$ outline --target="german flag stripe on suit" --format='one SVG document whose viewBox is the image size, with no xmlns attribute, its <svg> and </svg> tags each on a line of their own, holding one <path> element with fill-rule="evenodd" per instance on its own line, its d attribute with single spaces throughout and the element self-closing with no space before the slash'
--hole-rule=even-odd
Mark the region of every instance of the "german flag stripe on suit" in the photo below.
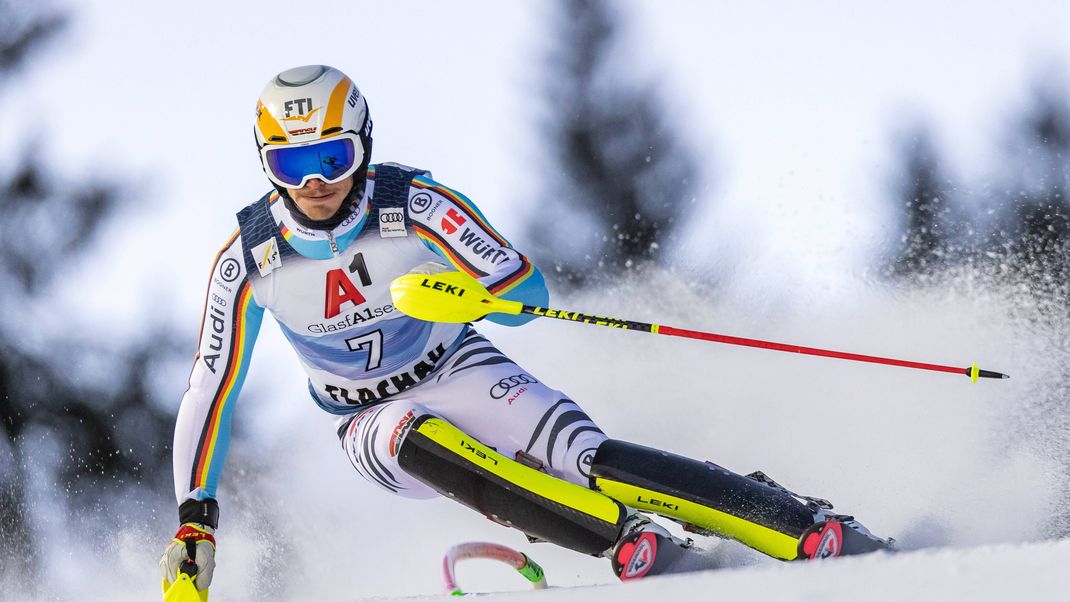
<svg viewBox="0 0 1070 602">
<path fill-rule="evenodd" d="M 513 249 L 512 245 L 491 226 L 485 217 L 466 196 L 423 176 L 412 179 L 412 185 L 420 189 L 431 190 L 451 200 L 466 218 L 475 223 L 481 231 L 503 247 Z M 417 235 L 426 243 L 438 251 L 440 255 L 449 259 L 454 265 L 475 278 L 486 277 L 488 274 L 468 261 L 463 254 L 459 253 L 438 233 L 417 222 L 413 224 Z M 512 290 L 524 282 L 535 270 L 534 265 L 522 254 L 517 253 L 521 262 L 515 270 L 503 276 L 495 282 L 485 283 L 492 294 L 501 295 Z"/>
<path fill-rule="evenodd" d="M 223 377 L 217 388 L 202 428 L 194 459 L 190 485 L 191 490 L 215 491 L 229 444 L 231 419 L 238 395 L 247 372 L 254 343 L 264 311 L 252 301 L 252 288 L 247 279 L 241 279 L 232 300 L 235 309 L 228 352 L 225 365 L 217 365 L 217 369 L 222 371 Z"/>
</svg>

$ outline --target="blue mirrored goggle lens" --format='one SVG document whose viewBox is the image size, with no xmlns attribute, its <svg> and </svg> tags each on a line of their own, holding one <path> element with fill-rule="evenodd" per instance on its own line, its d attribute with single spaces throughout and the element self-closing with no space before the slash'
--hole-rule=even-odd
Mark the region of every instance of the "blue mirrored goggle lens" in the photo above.
<svg viewBox="0 0 1070 602">
<path fill-rule="evenodd" d="M 266 153 L 267 164 L 273 175 L 288 186 L 299 187 L 306 176 L 312 175 L 321 177 L 326 180 L 332 180 L 340 177 L 354 166 L 357 159 L 355 145 L 351 139 L 343 138 L 306 146 L 269 148 Z"/>
</svg>

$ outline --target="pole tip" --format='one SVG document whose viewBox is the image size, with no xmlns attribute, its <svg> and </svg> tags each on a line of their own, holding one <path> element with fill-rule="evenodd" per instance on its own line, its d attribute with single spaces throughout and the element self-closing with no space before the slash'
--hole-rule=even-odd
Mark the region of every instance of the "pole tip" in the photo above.
<svg viewBox="0 0 1070 602">
<path fill-rule="evenodd" d="M 1009 375 L 989 370 L 979 369 L 976 363 L 964 370 L 965 374 L 975 383 L 980 378 L 1005 379 L 1010 379 Z"/>
</svg>

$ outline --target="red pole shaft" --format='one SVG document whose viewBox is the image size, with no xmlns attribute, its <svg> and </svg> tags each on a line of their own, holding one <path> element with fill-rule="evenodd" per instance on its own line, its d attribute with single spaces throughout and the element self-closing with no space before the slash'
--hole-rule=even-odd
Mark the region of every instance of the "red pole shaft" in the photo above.
<svg viewBox="0 0 1070 602">
<path fill-rule="evenodd" d="M 710 341 L 728 344 L 841 359 L 952 373 L 963 374 L 967 372 L 968 368 L 956 367 L 902 360 L 807 347 L 779 343 L 676 328 L 658 325 L 655 332 L 659 334 Z"/>
</svg>

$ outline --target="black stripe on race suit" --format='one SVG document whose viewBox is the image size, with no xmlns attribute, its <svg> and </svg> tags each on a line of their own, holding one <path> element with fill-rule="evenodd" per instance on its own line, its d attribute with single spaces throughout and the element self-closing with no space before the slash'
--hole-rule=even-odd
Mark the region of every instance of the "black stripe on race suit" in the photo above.
<svg viewBox="0 0 1070 602">
<path fill-rule="evenodd" d="M 564 404 L 570 404 L 574 405 L 578 408 L 579 406 L 569 399 L 563 398 L 546 411 L 540 420 L 534 431 L 527 447 L 524 453 L 530 453 L 536 442 L 541 435 L 544 428 L 551 416 L 555 413 L 558 408 Z"/>
<path fill-rule="evenodd" d="M 448 375 L 451 377 L 460 372 L 473 368 L 484 366 L 496 365 L 509 363 L 510 364 L 516 364 L 510 359 L 503 355 L 497 355 L 497 356 L 486 359 L 479 362 L 467 365 L 459 368 L 453 371 Z M 520 369 L 518 365 L 516 369 Z"/>
<path fill-rule="evenodd" d="M 360 419 L 365 413 L 381 411 L 381 406 L 390 400 L 380 400 L 361 407 L 360 411 L 348 417 L 337 430 L 337 434 L 340 439 L 344 439 L 348 429 L 353 422 Z M 310 381 L 309 389 L 315 400 L 315 391 Z"/>
<path fill-rule="evenodd" d="M 357 454 L 353 456 L 353 465 L 357 472 L 365 479 L 370 482 L 377 482 L 382 486 L 386 487 L 387 485 L 377 481 L 365 465 L 361 454 Z M 392 492 L 396 493 L 396 491 L 392 488 L 387 488 Z"/>
<path fill-rule="evenodd" d="M 371 464 L 371 460 L 364 458 L 368 453 L 358 453 L 357 458 L 359 466 L 367 479 L 380 485 L 393 493 L 397 493 L 399 489 L 387 482 L 376 472 Z"/>
<path fill-rule="evenodd" d="M 492 346 L 488 346 L 468 351 L 459 357 L 450 367 L 451 370 L 462 364 L 462 363 L 471 358 L 478 355 L 490 353 L 505 357 L 498 349 Z"/>
<path fill-rule="evenodd" d="M 373 453 L 371 455 L 371 459 L 373 463 L 373 467 L 377 466 L 396 487 L 401 487 L 400 483 L 378 457 L 378 456 Z M 376 425 L 376 426 L 372 434 L 370 445 L 373 451 L 378 437 L 381 425 Z"/>
<path fill-rule="evenodd" d="M 595 426 L 583 426 L 575 429 L 571 433 L 567 442 L 566 449 L 571 448 L 576 438 L 581 434 L 585 432 L 595 432 L 604 435 L 604 432 L 599 428 Z"/>
<path fill-rule="evenodd" d="M 489 340 L 474 331 L 470 331 L 470 334 L 465 337 L 462 343 L 458 347 L 458 351 L 463 348 L 469 346 L 473 344 L 482 343 L 488 343 L 489 345 Z"/>
<path fill-rule="evenodd" d="M 582 411 L 578 409 L 562 413 L 558 418 L 550 431 L 547 442 L 546 451 L 546 457 L 549 467 L 553 468 L 552 454 L 554 446 L 561 431 L 579 422 L 594 422 Z"/>
<path fill-rule="evenodd" d="M 398 488 L 385 481 L 374 469 L 371 463 L 374 456 L 371 451 L 370 446 L 369 428 L 375 418 L 382 412 L 384 407 L 374 411 L 374 415 L 368 416 L 368 421 L 361 427 L 360 440 L 360 445 L 352 448 L 351 456 L 353 460 L 354 465 L 362 475 L 368 480 L 379 484 L 391 492 L 398 493 Z M 355 443 L 351 441 L 351 446 Z"/>
<path fill-rule="evenodd" d="M 355 413 L 346 420 L 336 429 L 336 433 L 342 443 L 344 448 L 344 439 L 347 431 L 350 425 L 357 415 Z"/>
<path fill-rule="evenodd" d="M 378 432 L 378 426 L 375 422 L 385 407 L 370 416 L 362 434 L 362 450 L 366 457 L 366 461 L 371 472 L 377 477 L 375 480 L 395 491 L 398 485 L 391 485 L 379 471 L 376 465 L 379 461 L 374 452 L 373 443 Z M 372 430 L 372 424 L 375 424 L 375 430 Z"/>
<path fill-rule="evenodd" d="M 502 357 L 506 357 L 486 339 L 474 331 L 471 331 L 448 359 L 449 365 L 443 364 L 443 368 L 436 378 L 436 382 L 441 382 L 441 380 L 447 376 L 453 376 L 451 370 L 456 371 L 459 367 L 464 368 L 463 363 L 476 355 L 489 353 L 493 353 Z M 474 345 L 486 345 L 473 349 L 469 349 L 461 354 L 462 349 Z"/>
<path fill-rule="evenodd" d="M 358 446 L 352 450 L 351 455 L 354 466 L 363 477 L 368 480 L 374 482 L 378 482 L 385 487 L 387 487 L 392 491 L 396 492 L 393 488 L 389 488 L 387 484 L 381 482 L 376 479 L 368 466 L 364 456 L 366 455 L 361 448 Z"/>
</svg>

